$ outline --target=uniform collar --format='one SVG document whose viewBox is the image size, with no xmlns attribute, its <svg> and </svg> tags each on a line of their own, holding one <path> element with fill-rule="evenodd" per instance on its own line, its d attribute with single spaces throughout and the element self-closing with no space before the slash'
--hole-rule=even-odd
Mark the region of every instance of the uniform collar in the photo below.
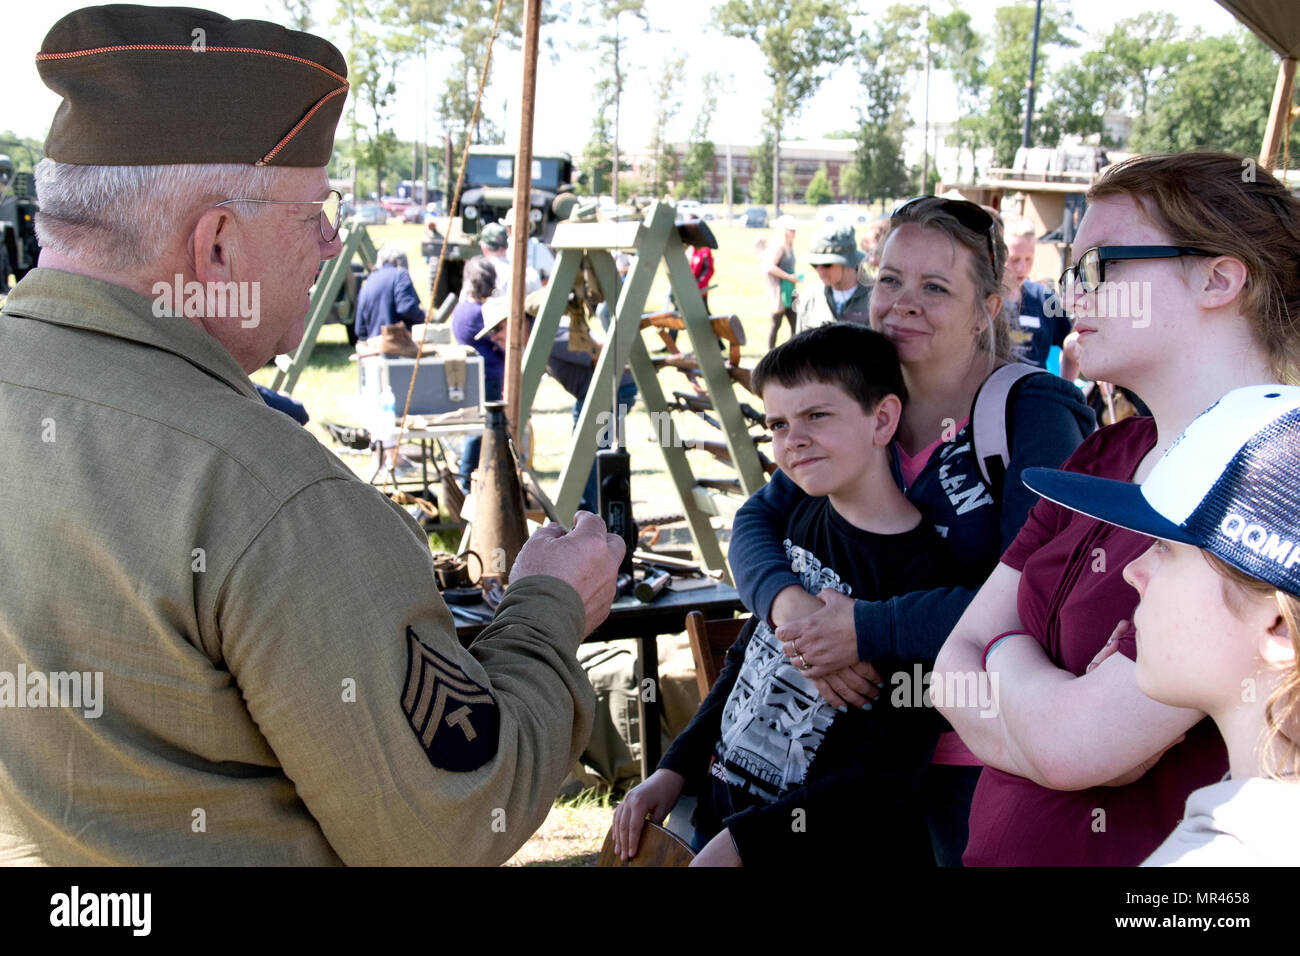
<svg viewBox="0 0 1300 956">
<path fill-rule="evenodd" d="M 26 275 L 5 300 L 3 314 L 85 330 L 135 342 L 175 354 L 250 398 L 259 399 L 250 379 L 228 351 L 214 338 L 184 318 L 154 316 L 152 300 L 130 289 L 101 280 L 51 268 L 37 268 Z"/>
</svg>

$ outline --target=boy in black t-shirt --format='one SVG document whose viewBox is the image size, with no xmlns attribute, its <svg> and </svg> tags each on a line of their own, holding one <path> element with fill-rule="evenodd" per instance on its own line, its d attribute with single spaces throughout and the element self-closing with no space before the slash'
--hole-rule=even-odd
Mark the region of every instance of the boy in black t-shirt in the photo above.
<svg viewBox="0 0 1300 956">
<path fill-rule="evenodd" d="M 930 706 L 916 706 L 925 694 L 881 694 L 873 707 L 836 711 L 800 672 L 800 659 L 787 657 L 769 624 L 750 618 L 707 699 L 648 780 L 630 792 L 614 815 L 615 844 L 624 857 L 634 855 L 643 817 L 661 821 L 690 781 L 700 793 L 694 822 L 699 836 L 708 839 L 697 861 L 754 865 L 876 859 L 887 853 L 893 865 L 933 865 L 930 843 L 914 794 L 942 726 Z M 837 323 L 805 331 L 767 354 L 753 371 L 753 390 L 763 398 L 778 465 L 808 495 L 787 518 L 785 545 L 793 569 L 813 595 L 829 587 L 856 599 L 879 600 L 953 580 L 947 546 L 892 480 L 889 448 L 907 395 L 895 348 L 884 336 L 857 325 Z M 909 661 L 875 661 L 882 675 L 900 674 L 915 682 L 922 672 Z"/>
</svg>

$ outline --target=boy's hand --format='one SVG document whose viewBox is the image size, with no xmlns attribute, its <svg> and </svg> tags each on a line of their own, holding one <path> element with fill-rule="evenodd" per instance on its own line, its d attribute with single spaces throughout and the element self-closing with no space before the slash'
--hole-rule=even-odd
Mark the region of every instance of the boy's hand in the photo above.
<svg viewBox="0 0 1300 956">
<path fill-rule="evenodd" d="M 615 810 L 612 825 L 615 853 L 625 861 L 636 855 L 643 826 L 647 818 L 659 825 L 678 800 L 684 786 L 685 778 L 677 772 L 665 769 L 657 769 L 645 781 L 630 790 Z"/>
</svg>

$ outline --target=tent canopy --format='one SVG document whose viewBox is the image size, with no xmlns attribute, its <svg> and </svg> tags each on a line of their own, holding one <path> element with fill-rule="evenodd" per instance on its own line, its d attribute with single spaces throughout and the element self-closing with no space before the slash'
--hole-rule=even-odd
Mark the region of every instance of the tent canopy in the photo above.
<svg viewBox="0 0 1300 956">
<path fill-rule="evenodd" d="M 1300 58 L 1300 5 L 1293 0 L 1217 0 L 1220 4 L 1244 24 L 1281 57 Z"/>
</svg>

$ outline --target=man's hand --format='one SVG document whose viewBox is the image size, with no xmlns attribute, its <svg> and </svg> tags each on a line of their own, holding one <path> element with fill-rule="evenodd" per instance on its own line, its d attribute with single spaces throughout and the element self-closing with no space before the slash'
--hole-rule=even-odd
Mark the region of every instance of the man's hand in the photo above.
<svg viewBox="0 0 1300 956">
<path fill-rule="evenodd" d="M 821 678 L 811 678 L 812 682 L 826 701 L 836 708 L 856 707 L 870 709 L 872 703 L 881 692 L 881 677 L 870 662 L 856 662 L 849 667 Z"/>
<path fill-rule="evenodd" d="M 575 515 L 573 530 L 566 533 L 560 525 L 554 522 L 535 531 L 520 551 L 508 577 L 512 583 L 532 575 L 545 575 L 558 578 L 571 585 L 581 598 L 586 613 L 584 636 L 589 635 L 608 615 L 615 596 L 617 570 L 626 549 L 622 538 L 607 532 L 602 518 L 588 512 L 580 511 Z"/>
<path fill-rule="evenodd" d="M 660 825 L 678 800 L 684 787 L 685 779 L 680 773 L 665 769 L 657 769 L 643 782 L 630 790 L 615 810 L 612 826 L 615 853 L 625 860 L 635 856 L 639 847 L 640 836 L 646 819 Z"/>
<path fill-rule="evenodd" d="M 728 830 L 724 829 L 713 838 L 705 846 L 695 857 L 689 865 L 693 867 L 739 867 L 744 866 L 736 850 Z"/>
</svg>

